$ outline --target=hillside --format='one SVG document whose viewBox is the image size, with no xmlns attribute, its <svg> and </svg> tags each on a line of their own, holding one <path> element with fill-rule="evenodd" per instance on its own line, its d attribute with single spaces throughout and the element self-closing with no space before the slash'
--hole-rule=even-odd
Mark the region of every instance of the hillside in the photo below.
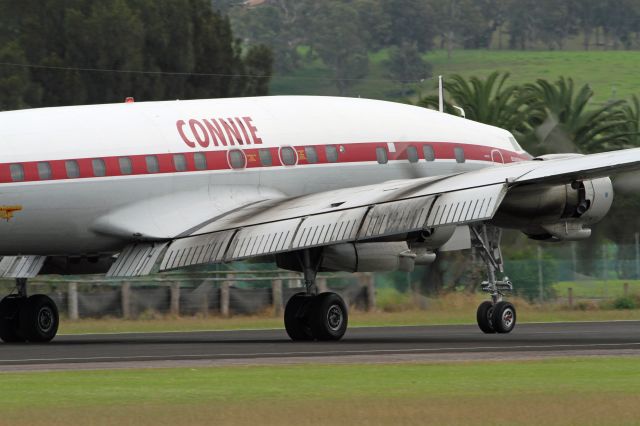
<svg viewBox="0 0 640 426">
<path fill-rule="evenodd" d="M 423 58 L 433 65 L 433 75 L 458 73 L 464 76 L 485 76 L 495 70 L 511 72 L 511 83 L 521 83 L 532 82 L 539 78 L 552 80 L 560 76 L 572 77 L 578 85 L 589 83 L 595 91 L 595 101 L 605 102 L 611 99 L 627 98 L 633 94 L 640 94 L 640 78 L 637 73 L 640 62 L 640 51 L 521 51 L 491 50 L 456 50 L 451 59 L 447 59 L 445 51 L 437 51 L 426 54 Z M 337 90 L 331 80 L 331 71 L 327 69 L 321 61 L 317 59 L 311 62 L 307 62 L 297 71 L 287 76 L 275 76 L 271 85 L 271 94 L 292 94 L 337 95 Z M 401 98 L 400 86 L 385 78 L 386 73 L 382 62 L 388 57 L 385 50 L 370 55 L 370 71 L 366 79 L 355 84 L 350 90 L 349 96 L 397 100 Z M 435 80 L 427 80 L 422 85 L 414 84 L 414 97 L 419 91 L 423 93 L 435 93 Z"/>
</svg>

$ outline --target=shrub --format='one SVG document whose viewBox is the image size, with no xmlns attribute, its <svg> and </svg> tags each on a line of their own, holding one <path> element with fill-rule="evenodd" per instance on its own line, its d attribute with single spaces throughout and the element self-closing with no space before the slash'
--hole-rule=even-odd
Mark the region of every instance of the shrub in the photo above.
<svg viewBox="0 0 640 426">
<path fill-rule="evenodd" d="M 616 299 L 615 299 L 613 303 L 613 307 L 620 310 L 625 309 L 636 309 L 638 306 L 636 300 L 630 297 L 620 297 Z"/>
</svg>

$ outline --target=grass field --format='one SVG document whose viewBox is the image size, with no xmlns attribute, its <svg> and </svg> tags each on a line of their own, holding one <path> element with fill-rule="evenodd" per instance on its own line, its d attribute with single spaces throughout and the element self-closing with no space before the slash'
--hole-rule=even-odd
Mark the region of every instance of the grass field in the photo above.
<svg viewBox="0 0 640 426">
<path fill-rule="evenodd" d="M 568 288 L 572 288 L 574 297 L 595 298 L 612 298 L 624 296 L 624 284 L 628 283 L 629 295 L 640 295 L 640 280 L 610 280 L 606 281 L 600 280 L 593 281 L 567 282 L 559 282 L 553 285 L 553 287 L 559 297 L 568 297 Z"/>
<path fill-rule="evenodd" d="M 158 425 L 181 424 L 258 424 L 262 425 L 349 424 L 577 424 L 635 424 L 640 417 L 640 361 L 636 358 L 580 358 L 537 361 L 410 364 L 261 366 L 218 368 L 19 373 L 0 373 L 1 411 L 0 423 L 13 425 L 112 424 Z"/>
<path fill-rule="evenodd" d="M 640 94 L 640 80 L 637 75 L 640 58 L 640 51 L 540 51 L 456 50 L 451 59 L 447 59 L 445 51 L 435 51 L 424 55 L 425 60 L 433 65 L 433 76 L 441 74 L 445 76 L 456 73 L 467 77 L 474 75 L 482 77 L 496 70 L 510 72 L 512 83 L 521 83 L 534 82 L 538 78 L 553 80 L 560 76 L 572 77 L 577 84 L 590 84 L 595 92 L 595 102 L 605 102 L 612 98 L 627 98 L 632 94 Z M 291 75 L 274 77 L 271 86 L 271 94 L 284 94 L 337 95 L 337 90 L 331 80 L 331 73 L 320 60 L 304 63 L 303 67 Z M 378 99 L 397 99 L 401 97 L 399 86 L 386 78 L 386 72 L 382 63 L 387 57 L 387 50 L 371 54 L 370 70 L 369 75 L 350 89 L 349 96 L 359 96 Z M 435 81 L 431 80 L 413 88 L 424 93 L 434 93 Z"/>
</svg>

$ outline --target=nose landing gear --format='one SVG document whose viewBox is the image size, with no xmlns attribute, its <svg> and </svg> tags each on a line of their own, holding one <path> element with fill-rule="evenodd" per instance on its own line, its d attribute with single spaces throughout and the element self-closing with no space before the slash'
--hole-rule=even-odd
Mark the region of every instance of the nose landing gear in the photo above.
<svg viewBox="0 0 640 426">
<path fill-rule="evenodd" d="M 500 228 L 489 227 L 484 224 L 480 227 L 471 227 L 475 247 L 479 249 L 481 257 L 487 266 L 488 280 L 482 283 L 482 290 L 490 294 L 492 301 L 486 301 L 480 304 L 477 310 L 477 322 L 480 329 L 486 334 L 497 333 L 503 334 L 510 333 L 516 326 L 516 308 L 510 303 L 502 300 L 504 293 L 513 291 L 512 282 L 505 276 L 503 280 L 496 280 L 496 271 L 504 273 L 500 244 L 501 232 Z"/>
<path fill-rule="evenodd" d="M 19 277 L 16 281 L 17 294 L 7 296 L 0 301 L 0 339 L 6 343 L 29 342 L 42 343 L 51 341 L 57 333 L 59 322 L 59 315 L 57 307 L 54 301 L 46 295 L 38 294 L 27 297 L 26 288 L 26 279 Z"/>
</svg>

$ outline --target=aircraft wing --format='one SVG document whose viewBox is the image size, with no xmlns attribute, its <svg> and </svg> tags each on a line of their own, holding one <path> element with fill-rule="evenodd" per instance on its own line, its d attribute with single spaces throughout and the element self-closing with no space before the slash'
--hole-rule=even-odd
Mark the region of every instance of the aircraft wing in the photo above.
<svg viewBox="0 0 640 426">
<path fill-rule="evenodd" d="M 297 197 L 263 200 L 215 217 L 177 235 L 170 240 L 161 242 L 139 242 L 126 248 L 109 271 L 109 276 L 130 276 L 148 274 L 158 262 L 161 271 L 202 264 L 228 262 L 242 259 L 346 242 L 363 241 L 445 226 L 487 221 L 493 217 L 510 188 L 531 183 L 563 184 L 578 180 L 598 178 L 640 169 L 640 148 L 605 153 L 543 161 L 528 161 L 446 176 L 391 181 L 377 184 L 323 192 Z"/>
</svg>

